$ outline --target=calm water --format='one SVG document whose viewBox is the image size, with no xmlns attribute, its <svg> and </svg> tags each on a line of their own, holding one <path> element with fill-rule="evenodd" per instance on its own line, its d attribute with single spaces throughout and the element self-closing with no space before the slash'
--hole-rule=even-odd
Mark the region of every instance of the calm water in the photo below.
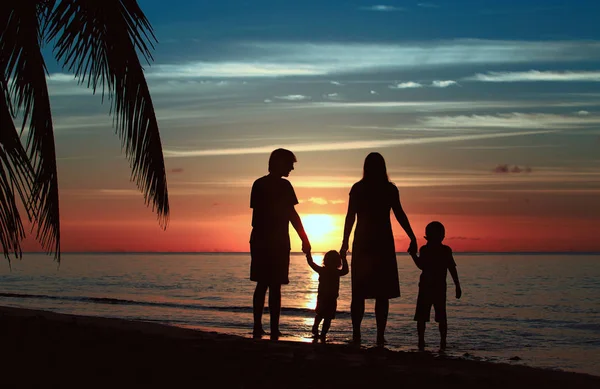
<svg viewBox="0 0 600 389">
<path fill-rule="evenodd" d="M 461 300 L 453 299 L 453 289 L 448 292 L 449 330 L 449 354 L 502 362 L 517 355 L 527 365 L 583 372 L 600 375 L 600 255 L 465 255 L 455 254 L 464 294 Z M 13 261 L 12 272 L 5 261 L 0 266 L 0 305 L 43 309 L 59 312 L 143 320 L 249 336 L 252 324 L 251 301 L 254 283 L 248 280 L 249 255 L 175 254 L 65 254 L 59 270 L 49 256 L 27 253 L 22 261 Z M 303 256 L 292 256 L 290 275 L 291 283 L 283 288 L 281 329 L 287 336 L 297 340 L 308 341 L 316 301 L 317 275 L 308 266 Z M 413 318 L 419 272 L 407 255 L 398 255 L 402 297 L 391 301 L 387 337 L 391 349 L 416 350 L 416 327 Z M 350 338 L 350 275 L 342 278 L 337 317 L 330 332 L 333 341 L 344 342 Z M 372 346 L 375 340 L 375 323 L 371 299 L 363 323 L 363 345 Z M 439 339 L 436 327 L 430 325 L 426 333 L 426 341 L 435 352 Z M 263 322 L 268 329 L 268 314 Z"/>
</svg>

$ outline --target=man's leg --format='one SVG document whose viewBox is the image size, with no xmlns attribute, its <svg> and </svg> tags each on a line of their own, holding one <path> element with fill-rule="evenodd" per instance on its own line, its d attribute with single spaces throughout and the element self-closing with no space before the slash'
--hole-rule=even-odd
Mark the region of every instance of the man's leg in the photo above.
<svg viewBox="0 0 600 389">
<path fill-rule="evenodd" d="M 377 345 L 384 345 L 385 341 L 384 335 L 387 323 L 389 308 L 389 299 L 385 298 L 377 298 L 375 305 L 375 311 L 377 331 Z"/>
<path fill-rule="evenodd" d="M 418 341 L 418 347 L 420 351 L 424 351 L 425 347 L 425 342 L 424 337 L 426 325 L 426 321 L 417 321 Z"/>
<path fill-rule="evenodd" d="M 268 289 L 268 285 L 260 282 L 258 282 L 256 286 L 255 291 L 253 297 L 253 315 L 254 319 L 253 336 L 258 337 L 263 336 L 264 332 L 262 325 L 262 317 L 267 289 Z"/>
<path fill-rule="evenodd" d="M 314 322 L 312 329 L 312 334 L 316 336 L 320 335 L 319 334 L 318 328 L 323 318 L 318 313 L 315 317 Z"/>
<path fill-rule="evenodd" d="M 271 339 L 277 339 L 281 334 L 279 330 L 279 323 L 281 307 L 281 285 L 271 285 L 269 288 L 269 303 L 270 319 Z"/>
<path fill-rule="evenodd" d="M 446 348 L 447 327 L 447 322 L 445 318 L 444 320 L 440 321 L 439 325 L 440 337 L 440 350 L 444 351 Z"/>
<path fill-rule="evenodd" d="M 321 337 L 322 341 L 324 341 L 326 340 L 326 336 L 331 324 L 331 320 L 332 321 L 330 318 L 327 318 L 323 320 L 323 325 L 321 333 Z"/>
</svg>

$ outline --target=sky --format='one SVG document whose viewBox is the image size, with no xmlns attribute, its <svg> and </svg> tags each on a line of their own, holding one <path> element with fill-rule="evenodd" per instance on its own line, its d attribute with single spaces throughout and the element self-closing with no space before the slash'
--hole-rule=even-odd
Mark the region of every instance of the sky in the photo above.
<svg viewBox="0 0 600 389">
<path fill-rule="evenodd" d="M 456 251 L 600 251 L 600 64 L 600 3 L 596 1 L 375 1 L 142 1 L 138 2 L 152 24 L 157 40 L 153 62 L 144 68 L 158 117 L 167 170 L 171 212 L 167 231 L 163 231 L 130 178 L 130 169 L 113 128 L 108 104 L 76 81 L 47 55 L 58 162 L 63 251 L 248 251 L 251 226 L 250 191 L 253 180 L 267 173 L 268 154 L 279 146 L 293 150 L 298 160 L 289 178 L 300 202 L 296 207 L 304 222 L 315 252 L 339 248 L 350 187 L 361 178 L 364 157 L 375 150 L 385 157 L 390 178 L 399 188 L 401 201 L 421 245 L 426 223 L 437 219 L 446 225 L 446 243 Z M 397 252 L 405 251 L 409 243 L 405 233 L 394 223 Z M 300 239 L 292 232 L 292 250 L 300 250 Z M 39 246 L 29 239 L 25 249 L 36 250 Z"/>
</svg>

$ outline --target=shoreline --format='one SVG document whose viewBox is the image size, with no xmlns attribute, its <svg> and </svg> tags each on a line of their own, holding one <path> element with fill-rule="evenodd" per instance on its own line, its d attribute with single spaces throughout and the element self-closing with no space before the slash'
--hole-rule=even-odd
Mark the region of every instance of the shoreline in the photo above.
<svg viewBox="0 0 600 389">
<path fill-rule="evenodd" d="M 456 358 L 447 358 L 427 353 L 396 351 L 377 348 L 360 348 L 345 344 L 316 344 L 283 340 L 275 342 L 267 339 L 256 340 L 239 336 L 191 329 L 148 322 L 57 313 L 45 311 L 0 306 L 0 333 L 5 373 L 3 379 L 15 384 L 7 387 L 129 387 L 178 387 L 188 383 L 250 388 L 291 387 L 297 388 L 312 387 L 364 387 L 368 385 L 388 385 L 393 381 L 425 387 L 459 388 L 530 388 L 536 386 L 551 388 L 575 387 L 579 388 L 600 387 L 600 377 L 586 374 Z"/>
</svg>

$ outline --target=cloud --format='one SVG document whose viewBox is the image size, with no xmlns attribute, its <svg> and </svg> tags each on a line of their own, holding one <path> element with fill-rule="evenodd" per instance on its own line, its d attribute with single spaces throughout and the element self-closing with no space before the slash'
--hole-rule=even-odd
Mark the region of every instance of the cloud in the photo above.
<svg viewBox="0 0 600 389">
<path fill-rule="evenodd" d="M 389 86 L 390 89 L 404 89 L 415 88 L 419 88 L 423 87 L 423 85 L 419 83 L 410 81 L 408 82 L 406 82 L 390 85 Z"/>
<path fill-rule="evenodd" d="M 534 113 L 516 113 L 492 115 L 470 115 L 448 116 L 434 116 L 426 117 L 420 120 L 421 124 L 428 127 L 439 128 L 484 128 L 488 127 L 501 128 L 512 128 L 529 129 L 544 128 L 548 129 L 552 128 L 556 129 L 577 128 L 588 126 L 592 126 L 600 124 L 600 117 L 592 116 L 586 117 L 571 115 L 565 115 Z"/>
<path fill-rule="evenodd" d="M 340 94 L 336 93 L 328 93 L 330 94 L 326 94 L 322 97 L 328 98 L 333 100 L 337 100 L 341 98 Z"/>
<path fill-rule="evenodd" d="M 520 167 L 516 165 L 512 166 L 512 167 L 507 164 L 498 164 L 492 171 L 495 173 L 505 174 L 510 173 L 531 173 L 532 169 L 529 167 Z"/>
<path fill-rule="evenodd" d="M 275 96 L 275 98 L 280 100 L 295 101 L 301 101 L 308 100 L 312 99 L 308 96 L 297 94 L 293 95 L 277 96 Z"/>
<path fill-rule="evenodd" d="M 169 170 L 170 173 L 181 173 L 185 170 L 182 168 L 174 168 Z"/>
<path fill-rule="evenodd" d="M 396 12 L 403 11 L 406 9 L 402 7 L 391 6 L 387 5 L 374 5 L 372 6 L 360 7 L 359 9 L 368 11 L 387 12 Z"/>
<path fill-rule="evenodd" d="M 380 72 L 384 69 L 399 69 L 457 65 L 526 63 L 539 62 L 569 62 L 595 60 L 600 57 L 600 41 L 514 41 L 462 39 L 433 41 L 417 41 L 393 44 L 367 43 L 257 42 L 242 42 L 230 44 L 223 50 L 229 54 L 207 61 L 194 61 L 176 64 L 155 64 L 147 69 L 145 73 L 148 79 L 215 78 L 312 76 L 369 72 Z M 490 77 L 495 74 L 484 74 L 475 78 Z"/>
<path fill-rule="evenodd" d="M 518 72 L 495 72 L 479 73 L 473 76 L 467 78 L 464 80 L 487 82 L 539 82 L 543 81 L 550 82 L 600 82 L 600 71 L 566 71 L 562 72 L 554 71 L 548 71 L 528 70 L 530 71 Z"/>
<path fill-rule="evenodd" d="M 273 149 L 284 147 L 297 152 L 330 151 L 340 151 L 381 148 L 413 145 L 443 143 L 476 140 L 536 135 L 559 132 L 555 130 L 541 130 L 537 131 L 506 132 L 498 133 L 476 134 L 468 134 L 445 136 L 439 136 L 402 139 L 361 140 L 341 142 L 305 143 L 278 145 L 266 145 L 254 147 L 227 148 L 219 149 L 182 150 L 180 149 L 164 149 L 163 155 L 167 158 L 177 158 L 234 155 L 269 154 Z"/>
<path fill-rule="evenodd" d="M 459 84 L 455 81 L 451 80 L 434 80 L 431 86 L 434 87 L 441 88 L 445 88 L 453 85 L 457 85 Z"/>
<path fill-rule="evenodd" d="M 312 197 L 308 199 L 304 201 L 306 201 L 319 205 L 337 204 L 341 204 L 346 202 L 343 200 L 328 200 L 324 198 L 320 197 Z M 302 200 L 299 202 L 303 202 Z"/>
</svg>

